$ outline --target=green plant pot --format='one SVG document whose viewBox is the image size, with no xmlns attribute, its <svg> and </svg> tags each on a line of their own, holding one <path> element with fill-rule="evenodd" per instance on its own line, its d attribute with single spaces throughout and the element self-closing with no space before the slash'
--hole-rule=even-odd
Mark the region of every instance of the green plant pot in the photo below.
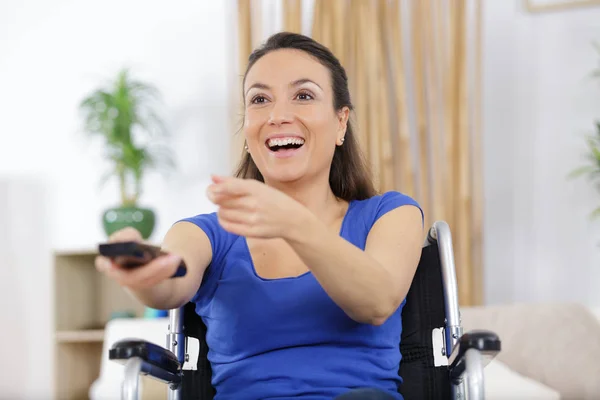
<svg viewBox="0 0 600 400">
<path fill-rule="evenodd" d="M 109 208 L 103 213 L 102 220 L 104 230 L 107 236 L 125 227 L 132 227 L 138 230 L 144 239 L 148 239 L 153 232 L 155 225 L 155 214 L 153 210 L 139 207 L 117 207 L 113 208 Z"/>
</svg>

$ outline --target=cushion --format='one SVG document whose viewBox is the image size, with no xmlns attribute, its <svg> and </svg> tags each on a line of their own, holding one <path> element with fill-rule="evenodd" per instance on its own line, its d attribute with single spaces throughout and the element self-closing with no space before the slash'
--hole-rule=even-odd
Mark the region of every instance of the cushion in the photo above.
<svg viewBox="0 0 600 400">
<path fill-rule="evenodd" d="M 461 310 L 462 321 L 464 330 L 479 329 L 488 329 L 497 333 L 502 341 L 502 349 L 497 358 L 515 372 L 539 382 L 558 391 L 563 399 L 600 399 L 600 324 L 595 315 L 582 305 L 567 303 L 530 303 L 467 308 Z"/>
<path fill-rule="evenodd" d="M 484 371 L 485 397 L 486 400 L 520 400 L 524 399 L 533 400 L 559 400 L 560 396 L 559 392 L 532 379 L 521 375 L 510 369 L 503 363 L 495 359 L 490 362 L 486 367 Z"/>
</svg>

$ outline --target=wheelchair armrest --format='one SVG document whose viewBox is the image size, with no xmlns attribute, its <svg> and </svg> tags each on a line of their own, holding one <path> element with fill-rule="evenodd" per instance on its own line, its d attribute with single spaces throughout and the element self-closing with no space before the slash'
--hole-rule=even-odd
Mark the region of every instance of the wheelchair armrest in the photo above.
<svg viewBox="0 0 600 400">
<path fill-rule="evenodd" d="M 448 357 L 450 378 L 454 383 L 458 382 L 466 369 L 466 355 L 468 350 L 477 350 L 481 355 L 483 368 L 501 351 L 501 342 L 497 334 L 491 331 L 475 330 L 463 334 L 455 346 L 449 358 Z"/>
<path fill-rule="evenodd" d="M 128 339 L 124 339 L 113 344 L 109 351 L 109 359 L 120 363 L 125 364 L 130 359 L 136 357 L 141 359 L 148 365 L 164 371 L 170 374 L 177 375 L 181 369 L 181 364 L 178 360 L 175 354 L 165 348 L 144 340 Z"/>
</svg>

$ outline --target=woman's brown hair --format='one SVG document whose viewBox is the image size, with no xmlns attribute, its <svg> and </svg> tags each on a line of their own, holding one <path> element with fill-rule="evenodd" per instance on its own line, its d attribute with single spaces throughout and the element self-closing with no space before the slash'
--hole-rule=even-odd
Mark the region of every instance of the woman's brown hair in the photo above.
<svg viewBox="0 0 600 400">
<path fill-rule="evenodd" d="M 360 148 L 354 132 L 352 123 L 349 119 L 343 145 L 336 146 L 330 170 L 329 181 L 332 190 L 335 196 L 346 201 L 367 199 L 377 194 L 373 184 L 369 169 Z M 270 52 L 282 49 L 294 49 L 303 51 L 314 57 L 323 65 L 329 69 L 331 76 L 335 111 L 339 111 L 344 107 L 348 107 L 351 112 L 353 111 L 346 72 L 338 60 L 329 49 L 307 36 L 286 32 L 281 32 L 271 36 L 264 45 L 254 51 L 249 57 L 248 64 L 244 77 L 244 82 L 251 67 L 262 57 Z M 264 178 L 258 169 L 250 154 L 245 151 L 235 174 L 238 178 L 254 179 L 264 182 Z"/>
</svg>

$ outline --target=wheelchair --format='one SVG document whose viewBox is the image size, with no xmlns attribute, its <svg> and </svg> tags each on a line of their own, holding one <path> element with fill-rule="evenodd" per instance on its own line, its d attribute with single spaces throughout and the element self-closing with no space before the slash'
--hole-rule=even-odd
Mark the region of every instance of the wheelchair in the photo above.
<svg viewBox="0 0 600 400">
<path fill-rule="evenodd" d="M 428 231 L 420 260 L 402 311 L 402 331 L 399 345 L 402 357 L 399 369 L 403 382 L 398 389 L 405 399 L 484 399 L 483 368 L 501 351 L 501 341 L 494 332 L 480 330 L 463 333 L 461 323 L 451 232 L 447 222 L 437 220 Z M 143 340 L 127 339 L 116 342 L 109 350 L 109 360 L 125 364 L 122 391 L 122 399 L 138 399 L 139 375 L 144 374 L 169 385 L 169 400 L 212 400 L 216 392 L 211 383 L 211 367 L 207 358 L 208 348 L 205 340 L 206 326 L 197 314 L 193 302 L 182 307 L 169 311 L 169 323 L 166 348 Z M 190 361 L 187 349 L 188 338 L 196 338 L 200 344 L 198 358 L 194 369 L 183 369 L 184 363 Z"/>
</svg>

